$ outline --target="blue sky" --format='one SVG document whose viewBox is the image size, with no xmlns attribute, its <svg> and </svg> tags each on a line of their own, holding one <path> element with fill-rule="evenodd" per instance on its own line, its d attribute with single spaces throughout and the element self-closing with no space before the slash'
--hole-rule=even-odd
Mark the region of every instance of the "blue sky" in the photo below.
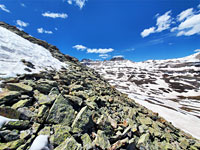
<svg viewBox="0 0 200 150">
<path fill-rule="evenodd" d="M 0 20 L 15 26 L 35 37 L 46 41 L 58 47 L 63 53 L 68 54 L 77 58 L 80 60 L 84 58 L 98 60 L 110 59 L 111 57 L 121 55 L 128 59 L 135 61 L 142 61 L 150 59 L 163 59 L 183 57 L 194 53 L 194 50 L 200 49 L 200 0 L 0 0 Z"/>
</svg>

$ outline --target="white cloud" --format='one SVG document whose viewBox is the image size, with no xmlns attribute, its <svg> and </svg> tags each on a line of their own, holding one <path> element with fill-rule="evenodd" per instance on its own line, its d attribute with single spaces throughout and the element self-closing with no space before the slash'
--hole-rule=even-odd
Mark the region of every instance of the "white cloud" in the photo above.
<svg viewBox="0 0 200 150">
<path fill-rule="evenodd" d="M 152 27 L 148 29 L 144 29 L 142 33 L 141 31 L 141 35 L 143 38 L 146 37 L 152 33 L 155 33 L 155 27 Z"/>
<path fill-rule="evenodd" d="M 98 56 L 104 59 L 109 58 L 111 56 L 107 54 L 101 54 Z"/>
<path fill-rule="evenodd" d="M 75 48 L 75 49 L 83 51 L 87 49 L 88 48 L 82 45 L 76 45 L 72 47 Z"/>
<path fill-rule="evenodd" d="M 103 48 L 95 49 L 97 48 L 92 49 L 88 48 L 87 51 L 87 53 L 98 53 L 103 54 L 108 53 L 114 51 L 114 49 L 110 48 Z"/>
<path fill-rule="evenodd" d="M 23 7 L 25 7 L 27 6 L 23 3 L 19 4 Z"/>
<path fill-rule="evenodd" d="M 48 12 L 44 12 L 46 13 L 42 13 L 42 16 L 46 17 L 55 18 L 61 18 L 65 19 L 69 16 L 65 13 L 58 13 Z"/>
<path fill-rule="evenodd" d="M 86 46 L 80 45 L 76 45 L 72 47 L 78 50 L 84 51 L 85 49 L 87 52 L 88 53 L 95 53 L 104 54 L 114 51 L 114 49 L 110 48 L 87 48 Z"/>
<path fill-rule="evenodd" d="M 169 14 L 172 12 L 170 11 L 167 12 L 163 15 L 158 17 L 157 20 L 157 24 L 156 22 L 157 27 L 158 27 L 156 31 L 159 32 L 160 32 L 169 28 L 170 28 L 170 27 L 172 20 L 171 16 Z"/>
<path fill-rule="evenodd" d="M 183 11 L 176 17 L 178 17 L 178 21 L 183 21 L 183 20 L 188 18 L 189 17 L 194 15 L 193 10 L 193 8 L 189 8 L 189 9 Z"/>
<path fill-rule="evenodd" d="M 193 51 L 195 52 L 200 52 L 200 49 L 196 49 L 196 50 Z"/>
<path fill-rule="evenodd" d="M 1 4 L 0 5 L 0 9 L 8 13 L 10 13 L 10 10 L 7 9 L 5 5 Z"/>
<path fill-rule="evenodd" d="M 18 26 L 22 27 L 26 27 L 30 24 L 25 22 L 24 21 L 18 20 L 17 20 L 16 23 Z"/>
<path fill-rule="evenodd" d="M 141 35 L 143 38 L 148 36 L 153 33 L 160 32 L 162 32 L 164 30 L 169 29 L 171 24 L 172 24 L 172 19 L 170 15 L 171 11 L 169 11 L 164 14 L 165 15 L 159 16 L 159 14 L 156 14 L 157 20 L 156 22 L 157 30 L 156 27 L 152 27 L 147 29 L 144 29 L 141 33 Z"/>
<path fill-rule="evenodd" d="M 177 36 L 185 35 L 186 36 L 190 36 L 196 34 L 200 34 L 200 14 L 196 14 L 198 15 L 193 15 L 193 16 L 186 19 L 185 21 L 181 22 L 181 23 L 178 27 L 179 32 L 178 32 Z"/>
<path fill-rule="evenodd" d="M 174 27 L 172 28 L 171 28 L 170 32 L 173 32 L 177 30 L 178 28 L 179 27 Z"/>
<path fill-rule="evenodd" d="M 196 7 L 200 9 L 200 4 Z"/>
<path fill-rule="evenodd" d="M 74 2 L 81 10 L 85 4 L 87 0 L 68 0 L 68 2 L 67 0 L 68 4 L 72 5 Z"/>
<path fill-rule="evenodd" d="M 49 34 L 53 34 L 53 32 L 52 31 L 44 30 L 43 28 L 39 28 L 37 29 L 38 33 L 42 33 L 40 34 L 44 33 Z"/>
<path fill-rule="evenodd" d="M 68 0 L 68 2 L 67 0 L 68 4 L 72 5 L 72 0 Z"/>
</svg>

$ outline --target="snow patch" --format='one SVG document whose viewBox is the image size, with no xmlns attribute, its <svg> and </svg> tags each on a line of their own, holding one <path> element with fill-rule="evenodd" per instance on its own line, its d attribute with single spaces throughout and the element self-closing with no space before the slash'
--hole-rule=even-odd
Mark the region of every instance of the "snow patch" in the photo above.
<svg viewBox="0 0 200 150">
<path fill-rule="evenodd" d="M 31 146 L 29 150 L 52 150 L 53 149 L 49 142 L 49 136 L 47 135 L 40 135 L 36 137 Z"/>
</svg>

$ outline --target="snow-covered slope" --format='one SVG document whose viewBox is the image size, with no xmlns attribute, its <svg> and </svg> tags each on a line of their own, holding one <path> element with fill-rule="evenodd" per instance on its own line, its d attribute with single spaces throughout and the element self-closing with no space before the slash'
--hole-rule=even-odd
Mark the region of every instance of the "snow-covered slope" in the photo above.
<svg viewBox="0 0 200 150">
<path fill-rule="evenodd" d="M 200 53 L 196 53 L 192 55 L 182 58 L 177 59 L 159 60 L 150 60 L 142 62 L 133 62 L 128 60 L 112 61 L 103 61 L 83 62 L 88 66 L 95 69 L 97 71 L 112 85 L 114 86 L 120 91 L 127 94 L 139 103 L 152 110 L 155 112 L 157 112 L 166 119 L 171 122 L 176 126 L 191 134 L 196 137 L 200 138 L 200 82 Z"/>
<path fill-rule="evenodd" d="M 46 49 L 43 47 L 36 44 L 34 44 L 14 33 L 2 27 L 0 27 L 0 78 L 13 77 L 19 74 L 24 74 L 37 73 L 43 70 L 51 70 L 53 69 L 58 70 L 62 68 L 60 67 L 66 67 L 66 64 L 65 64 L 61 62 L 57 59 L 53 57 L 51 53 Z"/>
</svg>

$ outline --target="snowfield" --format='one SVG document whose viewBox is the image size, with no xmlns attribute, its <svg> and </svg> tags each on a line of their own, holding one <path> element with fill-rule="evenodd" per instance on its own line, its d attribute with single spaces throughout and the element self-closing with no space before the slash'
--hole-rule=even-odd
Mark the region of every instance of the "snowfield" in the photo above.
<svg viewBox="0 0 200 150">
<path fill-rule="evenodd" d="M 2 27 L 0 27 L 0 78 L 14 77 L 19 74 L 25 74 L 38 73 L 43 70 L 58 70 L 62 68 L 60 67 L 66 67 L 66 64 L 65 64 L 61 62 L 57 59 L 53 57 L 49 51 L 41 46 L 32 43 L 27 40 L 8 30 Z"/>
<path fill-rule="evenodd" d="M 199 139 L 200 139 L 200 72 L 200 53 L 195 53 L 193 55 L 181 58 L 164 60 L 150 60 L 142 62 L 133 62 L 128 60 L 102 61 L 88 61 L 81 62 L 89 67 L 94 69 L 106 79 L 111 85 L 116 87 L 120 91 L 127 94 L 138 103 L 159 114 L 175 126 L 181 129 Z"/>
</svg>

